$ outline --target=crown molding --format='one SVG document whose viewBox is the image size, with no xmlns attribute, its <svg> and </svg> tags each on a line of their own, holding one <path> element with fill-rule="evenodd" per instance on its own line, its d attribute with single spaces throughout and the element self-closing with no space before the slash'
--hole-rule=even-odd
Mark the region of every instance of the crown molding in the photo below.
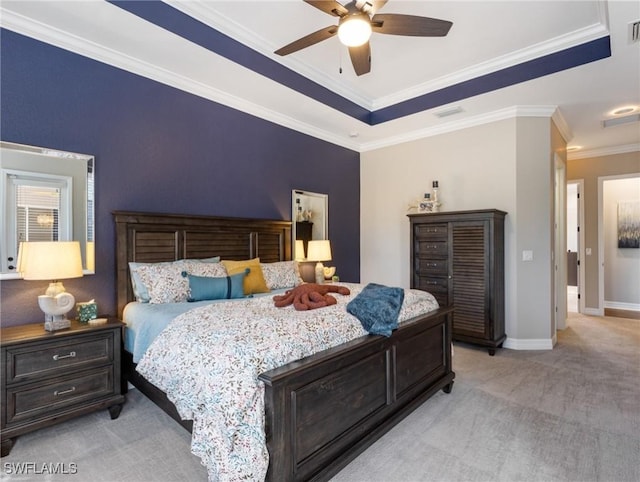
<svg viewBox="0 0 640 482">
<path fill-rule="evenodd" d="M 552 119 L 566 143 L 569 143 L 573 138 L 573 133 L 571 129 L 566 121 L 559 108 L 556 108 L 554 112 L 551 117 Z"/>
<path fill-rule="evenodd" d="M 570 152 L 566 155 L 568 160 L 576 160 L 607 156 L 619 154 L 623 154 L 635 152 L 640 152 L 640 142 L 635 144 L 631 144 L 595 149 L 574 152 Z"/>
<path fill-rule="evenodd" d="M 520 117 L 547 117 L 551 118 L 558 110 L 556 106 L 514 106 L 484 114 L 475 116 L 459 120 L 449 122 L 436 126 L 409 132 L 399 135 L 368 143 L 364 143 L 360 145 L 360 152 L 364 152 L 439 135 L 486 124 L 502 120 Z"/>
</svg>

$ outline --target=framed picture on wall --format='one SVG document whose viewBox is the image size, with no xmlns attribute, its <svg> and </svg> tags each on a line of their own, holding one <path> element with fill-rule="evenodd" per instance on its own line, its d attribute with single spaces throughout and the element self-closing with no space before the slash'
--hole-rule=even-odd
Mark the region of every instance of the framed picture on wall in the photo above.
<svg viewBox="0 0 640 482">
<path fill-rule="evenodd" d="M 640 201 L 620 201 L 618 204 L 618 248 L 640 248 Z"/>
</svg>

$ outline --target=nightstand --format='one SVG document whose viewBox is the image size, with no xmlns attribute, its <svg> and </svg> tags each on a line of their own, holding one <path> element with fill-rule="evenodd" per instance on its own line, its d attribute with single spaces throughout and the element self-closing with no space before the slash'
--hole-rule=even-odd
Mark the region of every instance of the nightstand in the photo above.
<svg viewBox="0 0 640 482">
<path fill-rule="evenodd" d="M 115 318 L 110 318 L 104 325 L 89 325 L 73 321 L 70 328 L 52 332 L 45 331 L 43 323 L 9 327 L 0 330 L 1 364 L 1 456 L 8 455 L 12 448 L 15 437 L 99 409 L 108 408 L 112 420 L 118 417 L 125 399 L 121 391 L 121 365 L 122 331 L 124 324 Z"/>
</svg>

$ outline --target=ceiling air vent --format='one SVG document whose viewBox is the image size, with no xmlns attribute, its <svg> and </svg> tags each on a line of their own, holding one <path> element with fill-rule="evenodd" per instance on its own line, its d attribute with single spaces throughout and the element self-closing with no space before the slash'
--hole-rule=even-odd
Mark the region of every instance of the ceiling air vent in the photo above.
<svg viewBox="0 0 640 482">
<path fill-rule="evenodd" d="M 640 42 L 640 20 L 639 20 L 629 24 L 629 35 L 630 43 Z"/>
<path fill-rule="evenodd" d="M 603 127 L 606 128 L 613 127 L 619 125 L 636 122 L 640 122 L 640 114 L 634 114 L 626 116 L 613 118 L 602 121 Z"/>
<path fill-rule="evenodd" d="M 457 114 L 463 112 L 462 108 L 458 106 L 432 113 L 437 117 L 442 118 Z"/>
</svg>

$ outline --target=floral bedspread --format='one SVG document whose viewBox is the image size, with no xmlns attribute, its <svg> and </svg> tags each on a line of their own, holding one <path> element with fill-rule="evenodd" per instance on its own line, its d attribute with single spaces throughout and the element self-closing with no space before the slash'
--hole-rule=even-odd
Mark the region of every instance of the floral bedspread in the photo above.
<svg viewBox="0 0 640 482">
<path fill-rule="evenodd" d="M 271 297 L 238 300 L 196 308 L 175 318 L 153 342 L 138 365 L 137 370 L 149 381 L 164 391 L 176 406 L 182 418 L 193 420 L 191 449 L 208 469 L 209 479 L 213 481 L 264 480 L 269 465 L 264 428 L 264 385 L 257 377 L 263 372 L 367 334 L 357 318 L 347 313 L 346 306 L 365 286 L 360 284 L 340 283 L 350 288 L 351 296 L 336 295 L 337 305 L 309 311 L 295 311 L 293 307 L 275 308 Z M 423 291 L 406 290 L 403 306 L 399 316 L 399 323 L 421 314 L 439 308 L 433 296 Z"/>
</svg>

